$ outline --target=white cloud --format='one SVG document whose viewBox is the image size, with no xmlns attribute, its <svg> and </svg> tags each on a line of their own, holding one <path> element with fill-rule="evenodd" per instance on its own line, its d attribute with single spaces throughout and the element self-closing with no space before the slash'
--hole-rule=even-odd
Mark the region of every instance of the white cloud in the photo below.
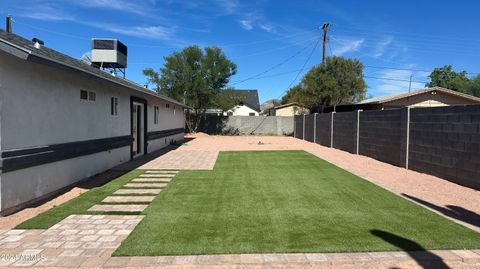
<svg viewBox="0 0 480 269">
<path fill-rule="evenodd" d="M 378 58 L 384 55 L 385 51 L 388 47 L 393 41 L 393 39 L 392 37 L 388 37 L 384 39 L 376 44 L 372 55 L 374 58 Z"/>
<path fill-rule="evenodd" d="M 76 20 L 74 16 L 55 6 L 47 5 L 40 5 L 42 6 L 29 7 L 25 9 L 21 10 L 21 11 L 18 15 L 22 17 L 46 21 L 71 21 Z"/>
<path fill-rule="evenodd" d="M 273 32 L 274 28 L 272 25 L 268 24 L 260 24 L 259 27 L 265 31 L 268 32 Z"/>
<path fill-rule="evenodd" d="M 148 13 L 148 8 L 140 1 L 136 1 L 114 0 L 83 0 L 79 1 L 75 0 L 71 2 L 77 5 L 89 7 L 94 8 L 98 8 L 114 10 L 144 15 Z"/>
<path fill-rule="evenodd" d="M 376 93 L 380 95 L 392 95 L 397 94 L 404 93 L 408 92 L 409 88 L 410 81 L 410 76 L 412 76 L 412 80 L 411 89 L 412 91 L 421 89 L 425 88 L 425 83 L 420 81 L 426 81 L 429 74 L 428 72 L 415 71 L 405 70 L 388 70 L 380 72 L 379 79 L 371 79 L 375 81 L 375 87 L 373 87 Z M 410 66 L 406 68 L 412 68 Z"/>
<path fill-rule="evenodd" d="M 333 52 L 334 55 L 341 56 L 347 53 L 354 52 L 358 50 L 362 45 L 364 43 L 364 39 L 336 39 L 336 38 L 332 40 L 334 41 Z"/>
<path fill-rule="evenodd" d="M 111 32 L 120 34 L 134 37 L 151 39 L 166 40 L 171 40 L 175 31 L 171 28 L 160 26 L 132 26 L 132 27 L 108 24 L 97 23 L 93 23 L 88 25 Z"/>
<path fill-rule="evenodd" d="M 216 0 L 217 4 L 224 10 L 226 14 L 232 14 L 236 12 L 239 7 L 239 4 L 237 0 Z"/>
<path fill-rule="evenodd" d="M 248 31 L 252 30 L 253 28 L 253 21 L 251 20 L 240 20 L 240 24 L 242 28 Z"/>
</svg>

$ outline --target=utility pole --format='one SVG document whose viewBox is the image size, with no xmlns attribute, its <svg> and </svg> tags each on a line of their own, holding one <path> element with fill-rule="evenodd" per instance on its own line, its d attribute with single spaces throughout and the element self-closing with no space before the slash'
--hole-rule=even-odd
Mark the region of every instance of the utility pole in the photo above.
<svg viewBox="0 0 480 269">
<path fill-rule="evenodd" d="M 328 28 L 330 25 L 330 23 L 324 23 L 322 28 L 323 30 L 323 49 L 322 60 L 322 64 L 324 64 L 326 60 L 326 52 L 327 36 L 327 32 Z"/>
<path fill-rule="evenodd" d="M 409 91 L 407 92 L 411 93 L 411 89 L 412 79 L 412 75 L 410 75 L 409 86 Z"/>
<path fill-rule="evenodd" d="M 6 32 L 8 33 L 12 33 L 12 20 L 11 16 L 7 16 L 6 19 Z"/>
</svg>

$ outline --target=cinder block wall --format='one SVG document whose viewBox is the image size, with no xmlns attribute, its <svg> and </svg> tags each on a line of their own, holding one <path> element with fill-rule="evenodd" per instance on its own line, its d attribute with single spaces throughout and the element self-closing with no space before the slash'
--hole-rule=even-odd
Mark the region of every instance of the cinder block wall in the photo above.
<svg viewBox="0 0 480 269">
<path fill-rule="evenodd" d="M 316 119 L 316 125 L 317 123 L 316 132 L 316 143 L 321 144 L 321 145 L 330 147 L 331 145 L 331 126 L 332 114 L 317 114 Z"/>
<path fill-rule="evenodd" d="M 480 189 L 480 106 L 457 106 L 453 107 L 444 107 L 425 109 L 412 109 L 410 117 L 410 139 L 409 168 L 417 171 L 426 173 L 444 178 L 456 183 L 470 187 Z"/>
<path fill-rule="evenodd" d="M 293 117 L 267 116 L 207 116 L 205 120 L 200 123 L 199 131 L 210 134 L 233 135 L 252 134 L 275 135 L 291 135 L 293 132 Z"/>
<path fill-rule="evenodd" d="M 333 147 L 339 149 L 352 153 L 356 153 L 357 114 L 357 111 L 352 112 L 334 113 L 333 136 Z"/>
<path fill-rule="evenodd" d="M 311 115 L 305 115 L 305 140 L 309 141 L 310 142 L 314 142 L 314 128 L 315 124 L 314 119 L 315 115 L 313 114 L 309 114 Z"/>
<path fill-rule="evenodd" d="M 316 128 L 310 126 L 310 120 L 315 115 L 305 116 L 305 140 L 311 141 L 315 136 L 315 142 L 328 147 L 333 142 L 333 147 L 352 153 L 356 153 L 358 142 L 358 154 L 368 156 L 387 163 L 436 176 L 469 187 L 480 190 L 480 105 L 469 105 L 429 108 L 422 108 L 370 111 L 361 111 L 333 113 L 333 141 L 331 129 L 332 119 L 332 114 L 316 114 Z M 303 116 L 296 116 L 295 121 L 296 138 L 303 139 Z M 357 136 L 357 123 L 358 125 L 358 139 Z"/>
<path fill-rule="evenodd" d="M 294 118 L 295 123 L 294 126 L 295 130 L 294 131 L 294 135 L 296 138 L 303 139 L 303 122 L 304 116 L 302 115 L 298 115 L 294 116 Z"/>
<path fill-rule="evenodd" d="M 370 157 L 388 163 L 398 166 L 405 166 L 405 146 L 401 138 L 406 136 L 406 124 L 402 124 L 403 119 L 402 114 L 405 114 L 407 110 L 390 110 L 364 111 L 360 112 L 359 135 L 359 154 Z"/>
</svg>

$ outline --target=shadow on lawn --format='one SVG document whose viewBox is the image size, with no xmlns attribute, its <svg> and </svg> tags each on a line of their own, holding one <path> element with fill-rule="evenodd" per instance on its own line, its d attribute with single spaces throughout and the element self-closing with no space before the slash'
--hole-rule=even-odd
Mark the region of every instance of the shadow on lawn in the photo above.
<svg viewBox="0 0 480 269">
<path fill-rule="evenodd" d="M 402 237 L 385 231 L 375 229 L 370 231 L 374 235 L 395 246 L 400 248 L 405 251 L 407 251 L 407 254 L 417 262 L 422 268 L 449 269 L 449 266 L 443 262 L 442 258 L 433 253 L 426 250 L 426 249 L 416 242 Z"/>
<path fill-rule="evenodd" d="M 476 227 L 480 227 L 480 215 L 472 211 L 466 209 L 462 207 L 451 205 L 447 205 L 446 208 L 442 207 L 436 205 L 418 198 L 404 193 L 402 193 L 402 197 L 403 196 L 414 201 L 432 209 L 439 212 L 444 215 L 461 221 L 472 225 Z"/>
</svg>

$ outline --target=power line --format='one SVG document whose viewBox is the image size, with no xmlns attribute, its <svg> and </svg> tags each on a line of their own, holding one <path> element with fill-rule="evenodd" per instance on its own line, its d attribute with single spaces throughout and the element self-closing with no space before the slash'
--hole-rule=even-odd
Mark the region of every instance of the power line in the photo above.
<svg viewBox="0 0 480 269">
<path fill-rule="evenodd" d="M 310 47 L 311 43 L 309 43 L 309 44 L 298 51 L 293 55 L 281 62 L 263 71 L 245 79 L 244 79 L 231 83 L 230 86 L 236 85 L 253 79 L 258 77 L 271 71 L 279 67 L 288 62 L 296 57 L 304 51 L 309 47 Z M 318 40 L 317 43 L 315 44 L 318 44 Z"/>
<path fill-rule="evenodd" d="M 307 59 L 300 70 L 292 81 L 286 89 L 277 99 L 279 99 L 288 91 L 298 78 L 303 71 L 306 65 L 307 65 L 311 58 L 321 39 L 318 39 L 318 40 L 315 44 Z"/>
<path fill-rule="evenodd" d="M 394 78 L 380 77 L 368 76 L 364 76 L 364 78 L 373 79 L 386 80 L 390 81 L 407 82 L 411 82 L 409 81 L 416 83 L 430 83 L 428 82 L 422 81 L 418 81 L 403 79 Z"/>
</svg>

